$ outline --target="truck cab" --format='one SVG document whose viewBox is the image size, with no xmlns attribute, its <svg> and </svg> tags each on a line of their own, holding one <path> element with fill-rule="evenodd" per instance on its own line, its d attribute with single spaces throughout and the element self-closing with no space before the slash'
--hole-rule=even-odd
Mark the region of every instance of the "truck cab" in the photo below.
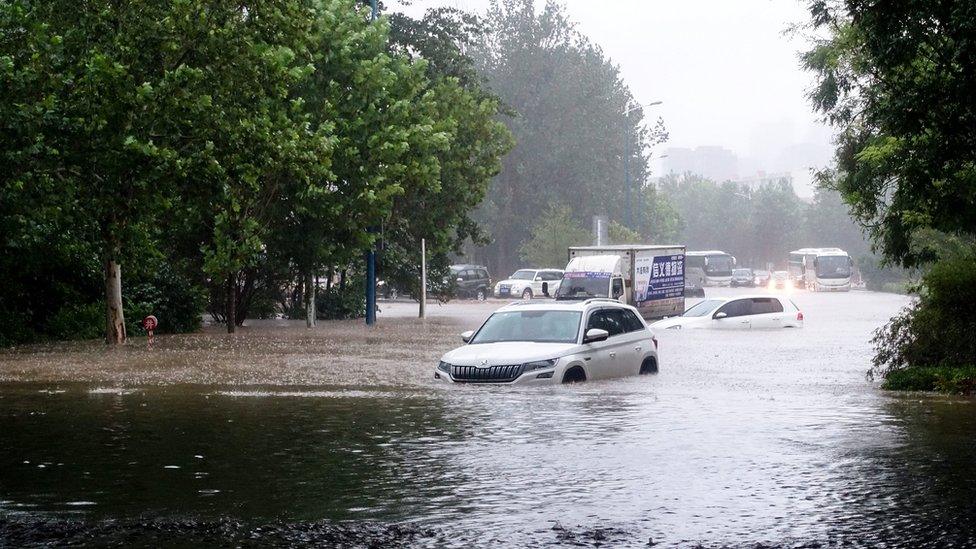
<svg viewBox="0 0 976 549">
<path fill-rule="evenodd" d="M 573 258 L 568 264 L 555 296 L 557 300 L 580 300 L 594 298 L 608 298 L 617 300 L 623 303 L 630 303 L 632 289 L 626 285 L 622 265 L 622 258 L 617 255 L 593 255 Z"/>
</svg>

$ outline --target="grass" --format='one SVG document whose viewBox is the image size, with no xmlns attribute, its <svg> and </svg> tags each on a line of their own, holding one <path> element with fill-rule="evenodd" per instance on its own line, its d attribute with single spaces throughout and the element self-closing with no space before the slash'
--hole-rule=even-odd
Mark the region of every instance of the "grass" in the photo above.
<svg viewBox="0 0 976 549">
<path fill-rule="evenodd" d="M 921 367 L 900 369 L 891 371 L 887 374 L 882 385 L 882 389 L 902 391 L 934 391 L 951 394 L 976 394 L 976 366 L 937 366 L 933 367 Z"/>
</svg>

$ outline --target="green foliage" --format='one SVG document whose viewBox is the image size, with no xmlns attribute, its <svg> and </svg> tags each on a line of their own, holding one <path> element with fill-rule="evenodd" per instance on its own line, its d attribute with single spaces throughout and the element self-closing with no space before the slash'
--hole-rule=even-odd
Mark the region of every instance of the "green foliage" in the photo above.
<svg viewBox="0 0 976 549">
<path fill-rule="evenodd" d="M 201 313 L 206 302 L 206 290 L 164 261 L 157 261 L 150 264 L 144 279 L 138 275 L 130 277 L 130 284 L 124 288 L 127 308 L 129 312 L 127 319 L 129 334 L 144 334 L 141 324 L 142 319 L 149 315 L 155 315 L 159 322 L 157 333 L 184 333 L 199 330 L 201 323 Z"/>
<path fill-rule="evenodd" d="M 589 232 L 581 226 L 572 209 L 567 206 L 551 206 L 544 214 L 538 217 L 537 223 L 531 230 L 530 236 L 522 245 L 519 251 L 521 259 L 531 266 L 543 268 L 550 267 L 561 267 L 567 263 L 567 247 L 589 244 L 590 240 Z"/>
<path fill-rule="evenodd" d="M 470 50 L 478 68 L 511 114 L 504 121 L 518 143 L 504 159 L 502 172 L 495 179 L 477 218 L 488 229 L 493 241 L 482 253 L 492 271 L 507 272 L 517 266 L 520 251 L 540 213 L 551 205 L 567 206 L 578 221 L 586 225 L 593 215 L 605 215 L 635 228 L 639 224 L 631 219 L 648 179 L 648 148 L 666 137 L 662 125 L 644 125 L 644 114 L 621 77 L 618 67 L 576 29 L 559 3 L 546 2 L 537 12 L 531 0 L 494 0 L 485 17 L 486 32 Z M 628 168 L 632 185 L 626 184 Z M 646 239 L 657 235 L 645 233 L 640 227 Z"/>
<path fill-rule="evenodd" d="M 48 320 L 45 327 L 45 334 L 52 339 L 59 340 L 75 340 L 96 339 L 102 336 L 105 320 L 105 313 L 103 304 L 98 302 L 83 304 L 68 304 L 61 308 L 56 310 Z"/>
<path fill-rule="evenodd" d="M 872 373 L 887 376 L 896 370 L 926 368 L 934 366 L 957 367 L 972 365 L 976 352 L 976 322 L 972 315 L 972 304 L 976 302 L 976 257 L 970 256 L 941 261 L 923 276 L 918 300 L 895 317 L 885 326 L 876 331 L 873 341 L 876 352 Z"/>
<path fill-rule="evenodd" d="M 631 229 L 616 221 L 611 220 L 607 226 L 609 240 L 611 244 L 625 244 L 642 243 L 642 238 L 640 233 Z"/>
<path fill-rule="evenodd" d="M 976 236 L 976 104 L 971 100 L 976 84 L 976 9 L 971 2 L 941 2 L 934 0 L 888 3 L 859 0 L 813 0 L 809 2 L 813 29 L 822 37 L 803 58 L 804 66 L 816 74 L 818 81 L 810 96 L 814 105 L 838 130 L 836 168 L 820 175 L 823 181 L 840 191 L 855 217 L 867 228 L 884 258 L 908 268 L 933 260 L 926 247 L 916 246 L 920 229 L 932 229 L 948 235 Z"/>
<path fill-rule="evenodd" d="M 935 366 L 937 367 L 913 368 L 894 370 L 888 373 L 882 384 L 882 388 L 887 390 L 906 391 L 936 391 L 951 394 L 976 394 L 976 366 Z"/>
<path fill-rule="evenodd" d="M 365 317 L 365 305 L 364 290 L 362 281 L 355 283 L 348 282 L 343 285 L 333 285 L 329 290 L 321 289 L 316 294 L 316 309 L 318 319 L 336 320 Z"/>
</svg>

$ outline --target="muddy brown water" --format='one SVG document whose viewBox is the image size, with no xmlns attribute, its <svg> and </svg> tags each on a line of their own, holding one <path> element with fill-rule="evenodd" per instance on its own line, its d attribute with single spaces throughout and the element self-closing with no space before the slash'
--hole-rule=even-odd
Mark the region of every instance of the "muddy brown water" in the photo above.
<svg viewBox="0 0 976 549">
<path fill-rule="evenodd" d="M 661 331 L 661 370 L 659 375 L 546 389 L 438 386 L 431 377 L 434 360 L 457 342 L 456 333 L 478 324 L 497 304 L 460 303 L 434 308 L 427 323 L 415 322 L 410 304 L 385 304 L 379 329 L 366 332 L 356 323 L 324 324 L 312 335 L 293 324 L 258 323 L 234 338 L 212 332 L 162 340 L 151 354 L 137 345 L 113 352 L 90 343 L 16 349 L 0 356 L 0 545 L 87 542 L 152 545 L 167 539 L 189 543 L 296 544 L 312 541 L 342 545 L 470 546 L 637 545 L 811 545 L 963 546 L 976 544 L 970 525 L 976 511 L 976 403 L 969 398 L 883 393 L 863 376 L 870 363 L 870 332 L 906 302 L 904 297 L 864 292 L 794 295 L 806 318 L 803 330 L 733 332 Z"/>
</svg>

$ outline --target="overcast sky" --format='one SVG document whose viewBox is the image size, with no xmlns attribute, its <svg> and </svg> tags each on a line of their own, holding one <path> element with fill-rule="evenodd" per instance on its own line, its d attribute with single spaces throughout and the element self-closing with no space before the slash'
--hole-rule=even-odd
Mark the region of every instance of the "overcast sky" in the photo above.
<svg viewBox="0 0 976 549">
<path fill-rule="evenodd" d="M 783 36 L 790 24 L 806 22 L 804 4 L 796 0 L 562 0 L 573 20 L 577 22 L 580 30 L 603 49 L 607 56 L 620 66 L 624 78 L 640 102 L 664 101 L 647 114 L 663 115 L 671 137 L 667 146 L 686 147 L 717 145 L 732 149 L 742 160 L 742 177 L 761 169 L 768 171 L 802 170 L 812 164 L 824 164 L 830 159 L 830 134 L 810 108 L 804 94 L 812 82 L 811 76 L 800 69 L 796 55 L 806 46 L 801 39 Z M 428 7 L 445 5 L 483 13 L 489 0 L 416 0 L 410 8 L 398 8 L 394 1 L 390 6 L 418 16 Z"/>
</svg>

